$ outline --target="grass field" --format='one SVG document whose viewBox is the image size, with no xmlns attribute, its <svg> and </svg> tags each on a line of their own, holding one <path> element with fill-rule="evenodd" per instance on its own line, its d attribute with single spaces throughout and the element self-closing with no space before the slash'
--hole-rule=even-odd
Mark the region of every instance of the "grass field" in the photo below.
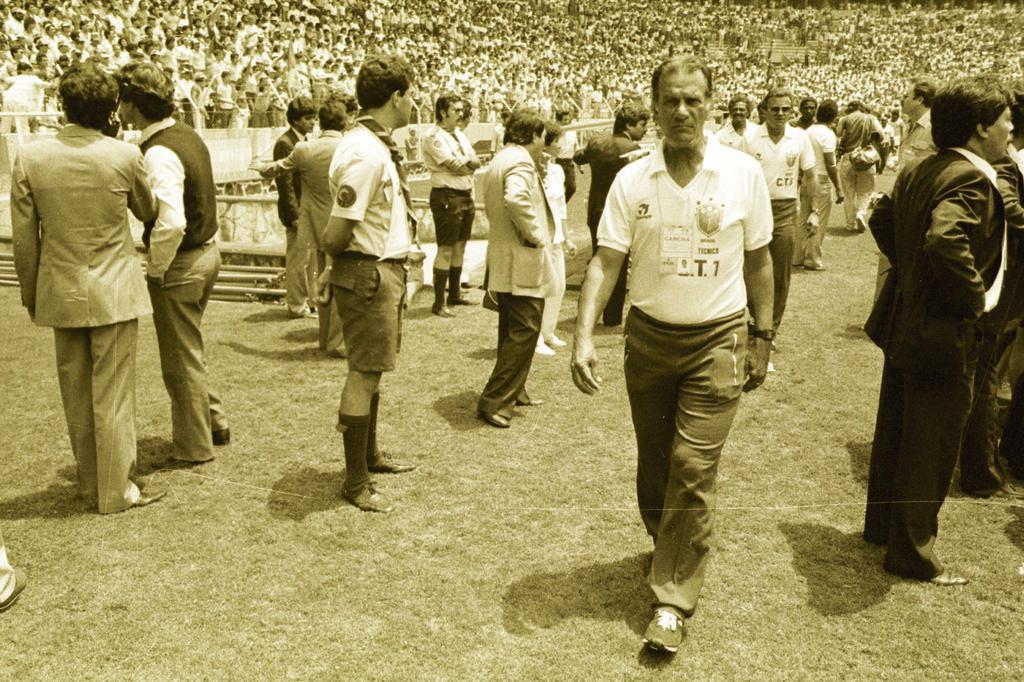
<svg viewBox="0 0 1024 682">
<path fill-rule="evenodd" d="M 943 589 L 896 579 L 881 570 L 881 551 L 859 539 L 881 356 L 858 329 L 869 309 L 876 255 L 869 237 L 831 230 L 826 242 L 827 272 L 796 272 L 776 366 L 764 387 L 745 397 L 722 460 L 714 554 L 702 601 L 675 659 L 647 655 L 639 643 L 651 609 L 643 573 L 650 547 L 634 505 L 635 450 L 621 370 L 622 336 L 611 330 L 597 335 L 605 389 L 592 399 L 572 387 L 567 354 L 535 360 L 530 394 L 548 400 L 544 407 L 524 409 L 507 432 L 488 427 L 474 417 L 475 400 L 493 364 L 496 316 L 481 308 L 461 309 L 457 322 L 433 318 L 424 292 L 409 309 L 398 370 L 383 383 L 382 443 L 422 467 L 414 473 L 380 479 L 400 508 L 387 517 L 360 513 L 341 499 L 342 441 L 332 428 L 345 364 L 317 354 L 315 321 L 286 319 L 281 307 L 212 303 L 205 322 L 208 364 L 231 417 L 234 442 L 211 463 L 187 472 L 160 469 L 168 455 L 169 408 L 160 377 L 151 320 L 141 323 L 138 388 L 139 470 L 172 492 L 155 506 L 110 516 L 93 515 L 75 498 L 74 471 L 56 381 L 51 332 L 30 325 L 14 289 L 0 289 L 2 391 L 0 519 L 11 557 L 31 578 L 21 603 L 0 618 L 0 676 L 11 679 L 429 679 L 600 680 L 613 679 L 830 680 L 1021 679 L 1024 672 L 1024 509 L 951 496 L 941 516 L 940 556 L 973 581 L 964 589 Z M 570 291 L 562 311 L 563 338 L 570 337 L 577 293 Z M 581 227 L 587 175 L 571 205 L 573 223 Z"/>
</svg>

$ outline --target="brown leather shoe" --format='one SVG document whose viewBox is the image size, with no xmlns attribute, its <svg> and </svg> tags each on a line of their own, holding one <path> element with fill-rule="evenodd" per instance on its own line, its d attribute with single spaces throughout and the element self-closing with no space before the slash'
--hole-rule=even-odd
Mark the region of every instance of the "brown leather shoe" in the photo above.
<svg viewBox="0 0 1024 682">
<path fill-rule="evenodd" d="M 461 296 L 457 298 L 447 298 L 447 306 L 472 306 L 476 305 L 474 302 L 467 298 Z"/>
<path fill-rule="evenodd" d="M 224 446 L 230 444 L 231 440 L 231 435 L 230 428 L 223 429 L 212 431 L 212 441 L 214 446 Z"/>
<path fill-rule="evenodd" d="M 379 451 L 377 457 L 373 460 L 368 462 L 368 470 L 373 473 L 390 473 L 394 474 L 408 472 L 417 468 L 418 464 L 408 464 L 399 462 L 393 459 L 391 455 L 387 452 Z"/>
<path fill-rule="evenodd" d="M 454 313 L 446 306 L 448 305 L 443 305 L 439 307 L 435 306 L 431 308 L 433 315 L 444 318 L 452 318 L 456 317 Z"/>
<path fill-rule="evenodd" d="M 394 507 L 386 497 L 375 489 L 372 485 L 366 485 L 358 494 L 352 495 L 346 491 L 342 493 L 343 497 L 352 504 L 361 510 L 366 512 L 387 513 L 393 511 Z"/>
<path fill-rule="evenodd" d="M 478 414 L 481 419 L 487 423 L 497 428 L 506 429 L 510 427 L 510 420 L 502 415 L 495 413 L 491 413 L 483 411 L 478 411 Z"/>
<path fill-rule="evenodd" d="M 517 399 L 515 403 L 516 406 L 527 407 L 537 407 L 543 405 L 545 401 L 542 399 L 532 399 L 522 400 Z"/>
</svg>

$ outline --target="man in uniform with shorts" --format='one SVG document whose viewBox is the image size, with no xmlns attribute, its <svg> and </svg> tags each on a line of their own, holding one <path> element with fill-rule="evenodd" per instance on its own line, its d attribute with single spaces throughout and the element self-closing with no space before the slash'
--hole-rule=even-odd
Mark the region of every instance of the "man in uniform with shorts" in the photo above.
<svg viewBox="0 0 1024 682">
<path fill-rule="evenodd" d="M 405 300 L 407 271 L 406 260 L 412 244 L 408 191 L 400 154 L 390 132 L 408 124 L 413 102 L 413 69 L 404 59 L 394 56 L 370 57 L 360 69 L 356 82 L 356 94 L 361 112 L 354 126 L 344 135 L 335 152 L 329 173 L 334 203 L 324 236 L 325 250 L 333 257 L 330 272 L 326 277 L 342 324 L 348 355 L 348 372 L 341 396 L 337 428 L 343 434 L 346 472 L 342 495 L 360 510 L 385 513 L 393 510 L 391 502 L 373 486 L 369 473 L 402 473 L 416 467 L 395 461 L 377 447 L 377 421 L 380 401 L 379 384 L 383 372 L 394 370 L 401 339 L 401 315 Z"/>
</svg>

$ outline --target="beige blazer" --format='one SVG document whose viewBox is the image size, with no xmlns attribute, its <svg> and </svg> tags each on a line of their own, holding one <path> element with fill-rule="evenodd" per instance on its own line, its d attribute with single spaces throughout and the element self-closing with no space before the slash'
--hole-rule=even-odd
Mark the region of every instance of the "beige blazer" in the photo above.
<svg viewBox="0 0 1024 682">
<path fill-rule="evenodd" d="M 301 181 L 301 192 L 299 216 L 298 220 L 301 227 L 308 229 L 314 240 L 317 250 L 323 250 L 323 234 L 330 215 L 334 200 L 329 181 L 329 172 L 334 153 L 342 138 L 341 131 L 324 130 L 317 139 L 302 141 L 296 144 L 289 156 L 277 162 L 277 172 L 281 173 L 290 171 L 299 173 Z"/>
<path fill-rule="evenodd" d="M 488 279 L 488 291 L 511 293 L 515 295 L 542 298 L 549 296 L 554 292 L 555 273 L 552 248 L 555 222 L 543 188 L 543 184 L 533 159 L 523 146 L 509 144 L 495 155 L 484 174 L 483 183 L 483 195 L 489 226 L 487 257 Z"/>
<path fill-rule="evenodd" d="M 140 221 L 155 219 L 157 208 L 147 178 L 139 147 L 104 136 L 99 131 L 68 124 L 55 137 L 30 143 L 21 148 L 12 172 L 11 205 L 15 264 L 20 283 L 23 305 L 35 309 L 35 323 L 41 326 L 70 328 L 103 326 L 132 319 L 152 312 L 140 259 L 136 252 L 127 219 L 128 208 Z"/>
</svg>

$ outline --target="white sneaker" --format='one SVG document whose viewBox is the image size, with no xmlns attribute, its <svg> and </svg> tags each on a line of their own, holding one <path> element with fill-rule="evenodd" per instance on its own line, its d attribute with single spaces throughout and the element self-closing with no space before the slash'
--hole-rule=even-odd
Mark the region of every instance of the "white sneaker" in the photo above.
<svg viewBox="0 0 1024 682">
<path fill-rule="evenodd" d="M 547 345 L 551 347 L 556 348 L 566 347 L 568 344 L 556 336 L 553 336 L 546 340 Z"/>
<path fill-rule="evenodd" d="M 539 340 L 536 346 L 535 350 L 535 354 L 545 356 L 553 356 L 556 354 L 554 350 L 549 347 L 543 340 Z"/>
</svg>

